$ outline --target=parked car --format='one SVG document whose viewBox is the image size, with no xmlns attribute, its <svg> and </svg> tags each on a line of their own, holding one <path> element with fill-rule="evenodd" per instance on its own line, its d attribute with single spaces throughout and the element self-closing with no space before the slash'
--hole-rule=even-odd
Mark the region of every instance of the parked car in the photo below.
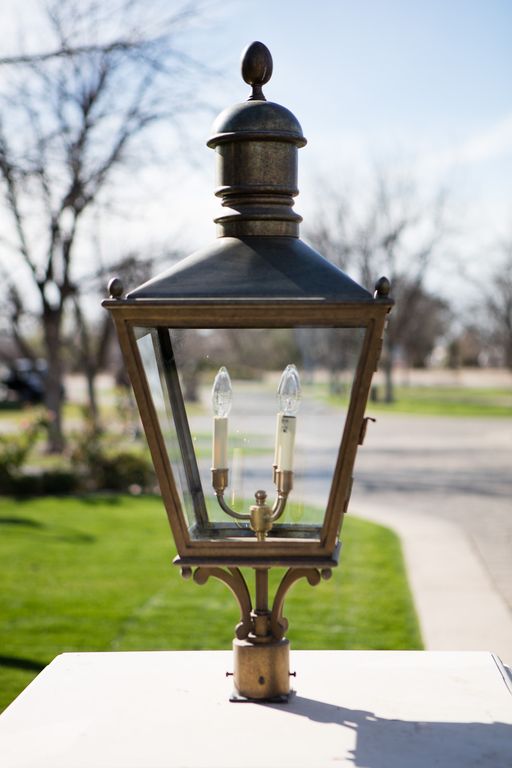
<svg viewBox="0 0 512 768">
<path fill-rule="evenodd" d="M 39 404 L 43 402 L 45 393 L 45 383 L 47 376 L 47 365 L 45 359 L 38 359 L 34 361 L 26 358 L 20 358 L 13 363 L 7 373 L 2 377 L 1 381 L 5 395 L 7 400 L 20 402 L 22 404 Z"/>
</svg>

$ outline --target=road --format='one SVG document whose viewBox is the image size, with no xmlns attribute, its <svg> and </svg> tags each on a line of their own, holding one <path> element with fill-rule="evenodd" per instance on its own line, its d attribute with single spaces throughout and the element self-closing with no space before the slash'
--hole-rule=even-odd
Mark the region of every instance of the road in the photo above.
<svg viewBox="0 0 512 768">
<path fill-rule="evenodd" d="M 412 416 L 382 415 L 370 429 L 365 445 L 359 450 L 351 507 L 368 504 L 386 509 L 400 508 L 412 515 L 418 513 L 442 518 L 457 524 L 464 530 L 485 566 L 496 588 L 512 611 L 512 420 L 419 417 Z"/>
</svg>

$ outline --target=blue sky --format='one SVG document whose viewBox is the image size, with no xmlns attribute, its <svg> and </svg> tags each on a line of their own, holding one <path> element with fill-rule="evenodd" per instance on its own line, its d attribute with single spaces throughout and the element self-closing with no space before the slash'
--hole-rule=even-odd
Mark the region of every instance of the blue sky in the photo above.
<svg viewBox="0 0 512 768">
<path fill-rule="evenodd" d="M 512 195 L 512 44 L 512 0 L 336 0 L 207 0 L 207 19 L 185 38 L 185 46 L 201 61 L 219 70 L 219 78 L 208 85 L 208 99 L 218 111 L 247 97 L 248 91 L 239 74 L 240 50 L 257 38 L 270 47 L 274 60 L 274 76 L 265 89 L 266 97 L 287 106 L 298 116 L 309 144 L 299 153 L 301 194 L 295 206 L 308 222 L 321 196 L 319 178 L 335 185 L 340 179 L 364 177 L 373 162 L 408 169 L 425 189 L 447 184 L 453 200 L 460 231 L 466 234 L 469 258 L 475 258 L 475 247 L 486 247 L 500 234 L 511 233 Z M 203 115 L 189 122 L 189 141 L 194 150 L 192 167 L 178 150 L 158 172 L 149 172 L 134 194 L 139 196 L 129 238 L 132 242 L 152 232 L 154 237 L 176 236 L 184 248 L 195 249 L 215 236 L 211 219 L 217 209 L 214 194 L 214 155 L 204 145 L 210 131 L 210 117 Z M 27 12 L 32 0 L 21 5 L 13 0 L 4 0 L 4 15 Z M 126 235 L 128 222 L 123 222 L 115 237 Z"/>
<path fill-rule="evenodd" d="M 454 226 L 461 233 L 458 245 L 475 271 L 493 260 L 479 257 L 482 249 L 488 249 L 497 238 L 512 233 L 512 43 L 512 0 L 431 0 L 427 2 L 396 0 L 295 0 L 230 0 L 212 6 L 211 25 L 200 34 L 197 56 L 220 69 L 224 76 L 213 100 L 222 108 L 247 97 L 248 90 L 239 75 L 240 50 L 257 38 L 270 48 L 274 61 L 274 75 L 265 89 L 266 97 L 285 105 L 297 115 L 309 143 L 299 154 L 299 184 L 301 193 L 295 205 L 306 225 L 318 207 L 322 180 L 334 185 L 349 178 L 357 191 L 375 163 L 397 167 L 412 174 L 425 191 L 447 186 L 452 203 Z M 183 210 L 184 231 L 193 232 L 191 247 L 209 238 L 214 231 L 210 223 L 217 207 L 211 196 L 214 166 L 210 151 L 201 149 L 210 126 L 197 126 L 198 164 L 193 174 L 187 173 L 183 189 L 195 200 L 193 219 Z M 200 214 L 208 224 L 192 224 Z"/>
<path fill-rule="evenodd" d="M 234 49 L 225 62 L 236 66 L 239 50 L 250 39 L 262 39 L 272 50 L 276 64 L 273 85 L 276 100 L 286 99 L 302 116 L 305 123 L 356 130 L 379 142 L 387 135 L 397 134 L 403 138 L 414 132 L 417 139 L 460 139 L 469 127 L 484 128 L 489 121 L 504 115 L 510 105 L 512 3 L 494 0 L 452 0 L 421 2 L 417 0 L 320 0 L 314 1 L 230 0 L 218 31 L 220 51 Z"/>
</svg>

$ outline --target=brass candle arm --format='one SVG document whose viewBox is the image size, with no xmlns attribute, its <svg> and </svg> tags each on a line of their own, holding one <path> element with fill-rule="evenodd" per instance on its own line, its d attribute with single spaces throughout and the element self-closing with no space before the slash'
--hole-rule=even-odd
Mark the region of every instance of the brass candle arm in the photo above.
<svg viewBox="0 0 512 768">
<path fill-rule="evenodd" d="M 223 492 L 217 492 L 216 494 L 219 505 L 222 509 L 227 514 L 236 519 L 245 520 L 250 520 L 251 516 L 250 514 L 237 513 L 236 511 L 231 509 L 225 500 Z"/>
<path fill-rule="evenodd" d="M 277 498 L 272 509 L 272 520 L 275 521 L 281 517 L 285 510 L 288 496 L 293 487 L 293 472 L 286 470 L 279 470 L 274 467 L 274 479 L 277 489 Z"/>
<path fill-rule="evenodd" d="M 212 469 L 212 483 L 219 505 L 224 512 L 235 519 L 248 521 L 258 540 L 263 541 L 275 521 L 281 517 L 285 510 L 288 496 L 293 486 L 293 471 L 274 470 L 274 475 L 277 491 L 277 498 L 272 508 L 266 504 L 267 493 L 259 489 L 255 494 L 256 504 L 251 506 L 249 514 L 239 513 L 229 507 L 224 497 L 225 490 L 228 486 L 229 470 L 225 469 Z"/>
</svg>

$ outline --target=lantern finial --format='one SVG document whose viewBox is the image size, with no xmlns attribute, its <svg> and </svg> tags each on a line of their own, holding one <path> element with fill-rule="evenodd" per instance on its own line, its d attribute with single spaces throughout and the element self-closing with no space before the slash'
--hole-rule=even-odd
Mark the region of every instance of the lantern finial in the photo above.
<svg viewBox="0 0 512 768">
<path fill-rule="evenodd" d="M 110 280 L 108 284 L 108 292 L 110 297 L 114 299 L 121 299 L 124 290 L 122 282 L 119 278 L 115 277 Z"/>
<path fill-rule="evenodd" d="M 388 278 L 382 275 L 377 281 L 375 285 L 374 298 L 379 299 L 387 299 L 390 293 L 391 288 L 391 284 Z"/>
<path fill-rule="evenodd" d="M 248 46 L 242 53 L 241 71 L 244 81 L 253 87 L 252 93 L 248 100 L 255 100 L 266 101 L 264 94 L 263 96 L 262 86 L 269 81 L 272 75 L 273 65 L 272 57 L 268 48 L 261 42 L 255 41 Z"/>
</svg>

